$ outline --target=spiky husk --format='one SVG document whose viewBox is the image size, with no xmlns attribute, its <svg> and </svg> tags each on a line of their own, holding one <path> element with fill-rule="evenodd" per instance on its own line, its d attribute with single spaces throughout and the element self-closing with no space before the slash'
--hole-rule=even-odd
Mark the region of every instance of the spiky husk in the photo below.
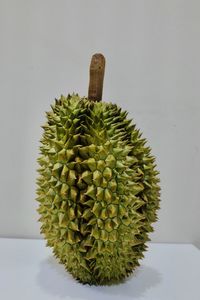
<svg viewBox="0 0 200 300">
<path fill-rule="evenodd" d="M 67 97 L 63 96 L 52 105 L 52 111 L 47 113 L 47 122 L 43 127 L 44 131 L 41 141 L 41 155 L 38 160 L 40 167 L 38 171 L 40 175 L 37 181 L 38 186 L 37 191 L 39 206 L 38 211 L 41 216 L 41 231 L 47 240 L 47 245 L 53 247 L 54 254 L 72 275 L 81 282 L 92 284 L 108 284 L 119 281 L 127 276 L 139 265 L 139 261 L 147 247 L 145 243 L 149 240 L 148 233 L 154 231 L 151 225 L 157 218 L 156 212 L 159 207 L 159 200 L 160 192 L 158 174 L 155 168 L 154 157 L 150 154 L 151 149 L 145 145 L 146 141 L 132 122 L 126 118 L 128 112 L 122 111 L 116 104 L 101 102 L 91 102 L 74 94 Z"/>
</svg>

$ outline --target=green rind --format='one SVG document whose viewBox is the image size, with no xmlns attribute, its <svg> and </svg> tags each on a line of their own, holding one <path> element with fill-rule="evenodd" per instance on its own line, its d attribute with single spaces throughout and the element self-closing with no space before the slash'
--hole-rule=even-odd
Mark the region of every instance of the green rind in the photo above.
<svg viewBox="0 0 200 300">
<path fill-rule="evenodd" d="M 52 105 L 52 111 L 47 113 L 47 122 L 43 127 L 44 131 L 41 141 L 41 154 L 38 160 L 40 167 L 38 171 L 40 175 L 37 181 L 37 199 L 40 203 L 38 208 L 41 224 L 41 231 L 47 240 L 47 245 L 53 247 L 54 254 L 72 275 L 81 282 L 92 284 L 108 284 L 119 281 L 127 276 L 138 266 L 146 247 L 145 243 L 149 240 L 148 233 L 153 231 L 151 224 L 156 221 L 157 217 L 156 213 L 159 206 L 160 191 L 158 173 L 150 148 L 145 146 L 146 140 L 142 138 L 138 129 L 126 118 L 127 113 L 112 103 L 98 102 L 91 102 L 74 94 L 67 97 L 63 96 Z"/>
</svg>

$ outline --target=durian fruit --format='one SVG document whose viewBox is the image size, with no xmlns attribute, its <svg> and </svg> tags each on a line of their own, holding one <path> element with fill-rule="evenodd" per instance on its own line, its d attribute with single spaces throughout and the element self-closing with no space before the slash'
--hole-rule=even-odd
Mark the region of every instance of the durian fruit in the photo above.
<svg viewBox="0 0 200 300">
<path fill-rule="evenodd" d="M 160 191 L 158 174 L 155 163 L 155 158 L 151 155 L 151 151 L 141 133 L 133 122 L 127 118 L 127 112 L 112 103 L 94 101 L 80 97 L 76 94 L 62 96 L 51 106 L 52 110 L 47 113 L 47 122 L 43 127 L 44 131 L 41 141 L 39 163 L 39 177 L 37 181 L 37 200 L 39 204 L 38 211 L 40 215 L 41 231 L 47 241 L 47 245 L 53 248 L 53 253 L 71 274 L 80 282 L 98 285 L 116 283 L 128 276 L 139 264 L 139 260 L 143 257 L 143 253 L 147 248 L 146 243 L 149 239 L 148 234 L 153 231 L 152 223 L 158 218 L 156 212 L 159 207 Z"/>
</svg>

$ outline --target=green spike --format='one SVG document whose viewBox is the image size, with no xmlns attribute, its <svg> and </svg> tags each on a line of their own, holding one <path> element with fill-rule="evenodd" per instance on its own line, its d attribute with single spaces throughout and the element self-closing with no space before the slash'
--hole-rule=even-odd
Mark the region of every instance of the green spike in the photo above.
<svg viewBox="0 0 200 300">
<path fill-rule="evenodd" d="M 117 188 L 117 183 L 115 179 L 112 179 L 110 182 L 109 180 L 108 187 L 111 191 L 111 192 L 115 192 Z"/>
<path fill-rule="evenodd" d="M 132 156 L 127 156 L 126 159 L 127 162 L 132 165 L 138 162 L 138 159 L 136 157 Z"/>
<path fill-rule="evenodd" d="M 123 149 L 123 153 L 122 151 L 123 156 L 127 156 L 130 152 L 131 151 L 131 147 L 129 146 L 125 146 Z"/>
<path fill-rule="evenodd" d="M 99 239 L 100 237 L 100 231 L 98 229 L 97 225 L 96 225 L 92 228 L 91 235 L 92 236 L 96 239 Z"/>
<path fill-rule="evenodd" d="M 61 187 L 62 183 L 62 182 L 58 180 L 55 186 L 55 188 L 57 188 Z"/>
<path fill-rule="evenodd" d="M 87 220 L 90 218 L 91 218 L 92 214 L 91 209 L 89 208 L 85 210 L 83 214 L 83 218 Z"/>
<path fill-rule="evenodd" d="M 66 151 L 67 150 L 63 149 L 62 150 L 58 152 L 58 161 L 62 161 L 60 162 L 66 161 Z"/>
<path fill-rule="evenodd" d="M 75 242 L 75 235 L 74 231 L 70 230 L 68 230 L 67 235 L 67 242 L 70 244 L 74 244 Z"/>
<path fill-rule="evenodd" d="M 74 208 L 70 207 L 68 211 L 68 214 L 69 220 L 74 220 L 76 217 L 75 213 Z"/>
<path fill-rule="evenodd" d="M 103 245 L 104 247 L 104 242 L 101 240 L 97 240 L 97 249 L 100 254 L 102 253 Z"/>
<path fill-rule="evenodd" d="M 147 181 L 146 180 L 143 182 L 145 186 L 151 189 L 152 188 L 152 185 Z M 143 187 L 143 188 L 145 188 Z M 142 187 L 141 187 L 142 188 Z M 142 189 L 141 190 L 142 190 Z"/>
<path fill-rule="evenodd" d="M 37 201 L 41 203 L 45 201 L 45 199 L 44 195 L 40 195 L 40 196 L 36 198 Z"/>
<path fill-rule="evenodd" d="M 87 236 L 83 242 L 84 246 L 92 246 L 94 242 L 92 236 Z"/>
<path fill-rule="evenodd" d="M 105 162 L 103 160 L 99 160 L 97 163 L 97 169 L 102 172 L 104 170 L 105 166 Z"/>
<path fill-rule="evenodd" d="M 66 212 L 67 202 L 62 200 L 61 206 L 60 207 L 60 211 L 65 212 Z"/>
<path fill-rule="evenodd" d="M 103 172 L 103 175 L 105 179 L 109 181 L 112 177 L 112 170 L 108 167 L 106 167 Z"/>
<path fill-rule="evenodd" d="M 129 181 L 129 186 L 131 186 L 131 193 L 134 195 L 138 194 L 140 192 L 144 189 L 144 186 L 141 184 L 132 184 L 134 185 L 130 184 L 130 183 Z"/>
<path fill-rule="evenodd" d="M 69 170 L 67 166 L 65 164 L 62 169 L 61 176 L 60 174 L 60 179 L 65 182 L 66 182 L 67 177 L 68 173 L 68 169 Z"/>
<path fill-rule="evenodd" d="M 87 160 L 87 164 L 89 168 L 92 172 L 95 171 L 96 167 L 96 162 L 94 158 L 90 158 Z"/>
<path fill-rule="evenodd" d="M 99 228 L 103 229 L 104 225 L 104 223 L 99 217 L 97 220 L 97 224 L 98 228 Z"/>
<path fill-rule="evenodd" d="M 107 203 L 110 203 L 112 200 L 112 194 L 109 189 L 106 188 L 105 191 L 104 198 Z"/>
<path fill-rule="evenodd" d="M 61 188 L 60 193 L 62 198 L 65 199 L 67 198 L 67 195 L 69 190 L 69 186 L 67 184 L 63 183 Z"/>
<path fill-rule="evenodd" d="M 97 192 L 96 197 L 98 201 L 100 201 L 104 199 L 104 189 L 100 187 L 97 187 Z"/>
<path fill-rule="evenodd" d="M 66 235 L 67 229 L 66 228 L 62 228 L 60 229 L 61 237 L 64 237 L 65 233 Z"/>
<path fill-rule="evenodd" d="M 86 206 L 93 207 L 94 201 L 95 200 L 90 200 L 92 199 L 89 200 L 84 202 L 85 207 Z"/>
<path fill-rule="evenodd" d="M 92 185 L 90 186 L 88 186 L 87 192 L 84 194 L 86 195 L 93 199 L 96 199 L 96 187 Z"/>
<path fill-rule="evenodd" d="M 99 146 L 98 149 L 98 155 L 100 160 L 104 160 L 107 156 L 107 152 L 104 148 L 103 146 Z"/>
<path fill-rule="evenodd" d="M 56 203 L 54 204 L 59 203 L 62 201 L 60 197 L 56 194 L 54 198 L 53 203 Z"/>
<path fill-rule="evenodd" d="M 67 180 L 67 184 L 72 185 L 74 185 L 76 180 L 76 175 L 75 170 L 69 170 Z"/>
<path fill-rule="evenodd" d="M 57 183 L 57 179 L 54 177 L 52 175 L 49 181 L 49 183 L 51 183 L 53 185 Z"/>
<path fill-rule="evenodd" d="M 108 213 L 106 208 L 103 208 L 101 212 L 100 217 L 103 221 L 104 220 L 108 218 Z"/>
<path fill-rule="evenodd" d="M 42 166 L 44 166 L 42 165 L 47 166 L 49 162 L 49 158 L 47 157 L 41 156 L 43 157 L 38 158 L 37 160 L 41 167 Z"/>
<path fill-rule="evenodd" d="M 111 232 L 113 229 L 112 224 L 112 220 L 111 219 L 107 219 L 105 222 L 105 230 L 109 232 Z"/>
<path fill-rule="evenodd" d="M 109 235 L 109 240 L 112 242 L 116 242 L 117 240 L 117 232 L 118 231 L 114 230 L 110 232 Z"/>
<path fill-rule="evenodd" d="M 96 170 L 93 172 L 93 181 L 96 186 L 100 186 L 102 178 L 102 173 L 100 171 Z"/>
<path fill-rule="evenodd" d="M 81 177 L 84 181 L 85 182 L 88 184 L 91 184 L 92 180 L 92 173 L 90 171 L 87 171 L 83 172 L 83 173 Z"/>
<path fill-rule="evenodd" d="M 64 218 L 65 214 L 64 213 L 60 213 L 58 214 L 59 224 L 61 224 Z"/>
<path fill-rule="evenodd" d="M 84 159 L 87 159 L 89 156 L 88 151 L 88 147 L 81 147 L 78 149 L 79 151 L 80 156 Z"/>
<path fill-rule="evenodd" d="M 123 215 L 127 215 L 127 211 L 124 206 L 120 204 L 119 207 L 119 213 L 120 217 L 125 216 Z"/>
<path fill-rule="evenodd" d="M 93 207 L 92 212 L 96 215 L 94 216 L 99 217 L 102 207 L 100 203 L 99 202 L 95 202 L 94 206 Z"/>
<path fill-rule="evenodd" d="M 87 253 L 85 257 L 87 261 L 88 260 L 91 260 L 95 258 L 97 254 L 97 251 L 95 250 L 90 249 Z"/>
<path fill-rule="evenodd" d="M 110 154 L 110 156 L 109 154 L 105 160 L 107 166 L 111 168 L 111 169 L 115 167 L 116 161 L 115 157 L 114 156 Z"/>
<path fill-rule="evenodd" d="M 116 164 L 116 168 L 119 169 L 125 169 L 126 167 L 126 165 L 120 161 L 117 161 Z"/>
<path fill-rule="evenodd" d="M 60 163 L 56 163 L 53 167 L 52 171 L 52 175 L 56 177 L 57 178 L 59 178 L 63 165 Z"/>
<path fill-rule="evenodd" d="M 52 147 L 48 152 L 50 154 L 55 154 L 56 152 L 55 148 Z"/>
<path fill-rule="evenodd" d="M 113 229 L 117 229 L 119 226 L 121 222 L 121 221 L 118 217 L 114 217 L 113 219 L 112 217 L 112 225 Z"/>
<path fill-rule="evenodd" d="M 86 261 L 82 259 L 80 262 L 80 266 L 86 270 L 88 272 L 90 272 L 90 270 L 87 265 Z"/>
<path fill-rule="evenodd" d="M 105 189 L 108 185 L 108 182 L 104 177 L 102 178 L 101 187 Z"/>
<path fill-rule="evenodd" d="M 55 192 L 54 189 L 50 188 L 47 193 L 47 196 L 54 197 L 55 196 Z"/>
<path fill-rule="evenodd" d="M 93 225 L 97 223 L 97 221 L 96 217 L 94 217 L 91 219 L 90 220 L 87 225 Z"/>
<path fill-rule="evenodd" d="M 109 205 L 108 206 L 108 214 L 110 218 L 112 218 L 116 216 L 117 216 L 118 212 L 118 206 L 116 205 L 111 204 Z"/>
<path fill-rule="evenodd" d="M 96 145 L 92 144 L 88 146 L 88 152 L 90 157 L 93 157 L 95 155 L 96 149 Z"/>
<path fill-rule="evenodd" d="M 129 226 L 131 221 L 128 217 L 124 217 L 123 219 L 122 217 L 122 223 L 127 226 Z"/>
<path fill-rule="evenodd" d="M 69 228 L 73 230 L 74 231 L 79 231 L 79 229 L 78 224 L 72 221 L 69 223 Z"/>
<path fill-rule="evenodd" d="M 70 150 L 66 150 L 66 155 L 67 161 L 71 161 L 74 157 L 74 153 L 73 149 L 68 149 Z"/>
<path fill-rule="evenodd" d="M 119 155 L 123 153 L 123 148 L 114 148 L 113 151 L 114 156 L 118 158 Z"/>
<path fill-rule="evenodd" d="M 84 190 L 87 186 L 87 184 L 79 177 L 76 183 L 77 188 L 81 191 L 82 190 Z"/>
<path fill-rule="evenodd" d="M 78 191 L 76 187 L 72 186 L 71 185 L 70 192 L 70 197 L 73 201 L 77 201 L 76 200 L 78 194 Z"/>
<path fill-rule="evenodd" d="M 109 236 L 107 231 L 103 230 L 101 230 L 100 239 L 104 241 L 107 241 L 108 240 L 108 236 Z"/>
</svg>

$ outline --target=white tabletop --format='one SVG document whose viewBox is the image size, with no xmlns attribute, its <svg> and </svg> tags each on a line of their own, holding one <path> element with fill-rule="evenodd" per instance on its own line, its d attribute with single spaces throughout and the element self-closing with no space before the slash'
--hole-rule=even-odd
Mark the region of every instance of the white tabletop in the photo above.
<svg viewBox="0 0 200 300">
<path fill-rule="evenodd" d="M 0 299 L 5 300 L 41 300 L 55 300 L 59 299 L 74 300 L 116 300 L 120 299 L 127 300 L 133 299 L 150 300 L 172 300 L 176 299 L 181 300 L 200 300 L 200 251 L 191 244 L 149 244 L 149 249 L 136 272 L 135 275 L 130 277 L 125 283 L 113 286 L 95 286 L 83 285 L 74 280 L 57 261 L 52 255 L 51 250 L 45 246 L 45 242 L 41 240 L 15 239 L 2 239 L 0 241 Z"/>
</svg>

